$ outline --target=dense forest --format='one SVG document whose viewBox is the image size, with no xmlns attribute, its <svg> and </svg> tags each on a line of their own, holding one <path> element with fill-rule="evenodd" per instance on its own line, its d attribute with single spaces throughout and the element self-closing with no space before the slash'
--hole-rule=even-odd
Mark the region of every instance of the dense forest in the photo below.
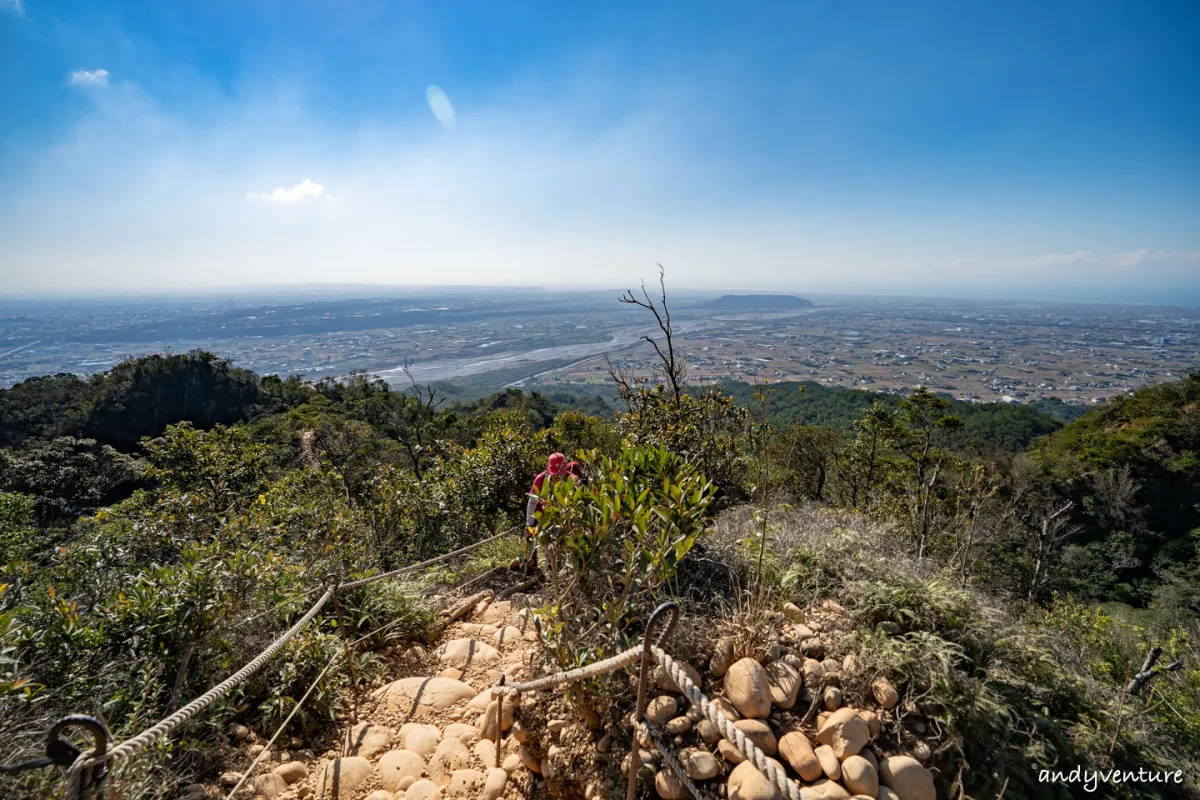
<svg viewBox="0 0 1200 800">
<path fill-rule="evenodd" d="M 579 562 L 601 564 L 597 541 L 625 552 L 614 531 L 627 513 L 632 531 L 654 514 L 688 535 L 645 555 L 641 589 L 648 602 L 675 586 L 675 563 L 689 551 L 716 553 L 703 539 L 718 518 L 754 509 L 746 536 L 776 541 L 780 593 L 858 586 L 861 612 L 878 620 L 883 597 L 922 648 L 936 640 L 950 670 L 941 684 L 914 670 L 905 685 L 935 693 L 957 744 L 938 756 L 965 796 L 994 797 L 1002 779 L 1012 797 L 1058 797 L 1053 788 L 1010 784 L 1012 774 L 1042 764 L 1193 765 L 1200 759 L 1200 673 L 1195 642 L 1200 595 L 1200 373 L 1107 402 L 1072 421 L 1019 405 L 965 405 L 920 389 L 904 397 L 808 385 L 682 387 L 667 366 L 659 381 L 623 384 L 617 411 L 601 400 L 509 390 L 480 400 L 451 404 L 427 386 L 398 392 L 364 375 L 318 382 L 255 376 L 205 352 L 135 358 L 87 379 L 65 374 L 27 380 L 0 395 L 0 761 L 30 751 L 44 722 L 71 711 L 102 713 L 118 736 L 138 730 L 217 681 L 304 609 L 295 602 L 318 576 L 370 574 L 443 552 L 522 521 L 527 485 L 554 450 L 579 457 L 591 477 L 589 488 L 553 499 L 546 512 L 588 519 L 594 504 L 612 505 Z M 214 732 L 226 720 L 281 720 L 337 641 L 330 622 L 301 637 L 282 660 L 126 780 L 168 786 L 215 767 Z M 847 565 L 835 578 L 814 579 L 814 550 L 784 549 L 789 508 L 852 514 L 884 531 L 876 545 L 912 561 L 914 574 L 900 583 L 851 581 Z M 423 637 L 432 621 L 415 588 L 380 583 L 345 598 L 343 611 L 365 632 L 384 619 L 403 619 L 385 641 Z M 1153 684 L 1152 699 L 1135 706 L 1121 691 L 1152 644 L 1185 666 Z M 963 624 L 965 598 L 989 598 L 1020 624 L 1015 637 Z M 622 640 L 627 620 L 617 614 L 588 642 L 546 641 L 563 662 Z M 310 730 L 345 706 L 349 677 L 331 674 L 306 724 Z M 31 776 L 21 786 L 32 795 L 50 786 Z M 372 675 L 371 653 L 363 653 L 358 679 Z M 663 491 L 653 514 L 639 507 Z M 1036 639 L 1048 650 L 1015 650 Z"/>
</svg>

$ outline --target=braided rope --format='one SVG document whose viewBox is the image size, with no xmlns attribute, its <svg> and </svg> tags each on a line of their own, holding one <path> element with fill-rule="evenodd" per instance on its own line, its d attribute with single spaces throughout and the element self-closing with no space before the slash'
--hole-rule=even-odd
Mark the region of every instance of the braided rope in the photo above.
<svg viewBox="0 0 1200 800">
<path fill-rule="evenodd" d="M 314 618 L 331 598 L 334 590 L 331 586 L 295 625 L 252 660 L 224 681 L 187 705 L 155 725 L 100 756 L 76 762 L 68 776 L 68 780 L 81 769 L 101 763 L 117 761 L 139 753 L 168 735 L 175 729 L 224 696 L 232 689 L 252 676 L 289 641 L 293 638 Z"/>
<path fill-rule="evenodd" d="M 639 724 L 639 729 L 645 732 L 646 736 L 661 754 L 666 765 L 679 779 L 696 800 L 714 800 L 713 796 L 699 788 L 687 774 L 682 765 L 666 745 L 662 738 L 662 732 L 657 728 L 644 721 Z"/>
<path fill-rule="evenodd" d="M 355 581 L 341 584 L 341 590 L 357 588 L 451 559 L 497 540 L 520 529 L 520 526 L 515 526 L 498 533 L 488 538 L 433 558 L 384 573 Z"/>
<path fill-rule="evenodd" d="M 638 660 L 643 652 L 640 646 L 625 651 L 617 655 L 590 665 L 555 674 L 519 684 L 495 685 L 491 688 L 493 695 L 508 695 L 531 691 L 536 691 L 597 676 L 615 671 Z"/>
<path fill-rule="evenodd" d="M 653 654 L 685 696 L 702 711 L 706 718 L 716 726 L 723 737 L 732 743 L 741 754 L 755 766 L 758 771 L 772 783 L 781 795 L 789 800 L 812 800 L 812 796 L 802 790 L 742 732 L 718 709 L 708 699 L 694 684 L 679 664 L 659 647 L 655 645 L 652 649 Z"/>
</svg>

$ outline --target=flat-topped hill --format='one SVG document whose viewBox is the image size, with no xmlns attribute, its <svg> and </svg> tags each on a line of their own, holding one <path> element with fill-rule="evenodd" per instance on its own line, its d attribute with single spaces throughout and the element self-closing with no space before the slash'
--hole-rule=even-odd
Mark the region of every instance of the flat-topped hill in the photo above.
<svg viewBox="0 0 1200 800">
<path fill-rule="evenodd" d="M 811 308 L 815 305 L 806 299 L 790 295 L 724 295 L 701 306 L 708 309 L 731 311 L 758 310 L 789 310 Z"/>
</svg>

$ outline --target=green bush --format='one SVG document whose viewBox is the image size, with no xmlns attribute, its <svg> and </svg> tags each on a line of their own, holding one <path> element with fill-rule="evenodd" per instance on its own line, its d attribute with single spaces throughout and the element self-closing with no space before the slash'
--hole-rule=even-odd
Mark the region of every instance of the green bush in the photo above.
<svg viewBox="0 0 1200 800">
<path fill-rule="evenodd" d="M 680 564 L 704 534 L 707 510 L 714 496 L 712 484 L 681 456 L 662 447 L 642 446 L 626 448 L 616 458 L 590 453 L 585 458 L 585 469 L 593 478 L 586 483 L 565 480 L 545 485 L 546 504 L 538 517 L 538 545 L 547 551 L 554 591 L 553 603 L 539 611 L 544 630 L 560 664 L 577 663 L 610 654 L 629 645 L 633 624 L 643 622 L 663 588 L 674 579 Z"/>
</svg>

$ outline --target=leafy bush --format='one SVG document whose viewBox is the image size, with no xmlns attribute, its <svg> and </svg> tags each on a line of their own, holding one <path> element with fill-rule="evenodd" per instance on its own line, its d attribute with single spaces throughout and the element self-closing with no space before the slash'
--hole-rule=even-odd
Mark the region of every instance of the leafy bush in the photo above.
<svg viewBox="0 0 1200 800">
<path fill-rule="evenodd" d="M 586 470 L 595 477 L 586 483 L 565 480 L 545 485 L 546 503 L 538 518 L 538 543 L 547 553 L 554 592 L 553 603 L 539 611 L 548 640 L 561 665 L 609 655 L 629 645 L 632 624 L 645 620 L 661 589 L 675 578 L 679 565 L 705 533 L 705 513 L 713 498 L 713 485 L 682 457 L 662 447 L 641 446 L 624 449 L 616 458 L 590 453 L 585 460 Z"/>
</svg>

